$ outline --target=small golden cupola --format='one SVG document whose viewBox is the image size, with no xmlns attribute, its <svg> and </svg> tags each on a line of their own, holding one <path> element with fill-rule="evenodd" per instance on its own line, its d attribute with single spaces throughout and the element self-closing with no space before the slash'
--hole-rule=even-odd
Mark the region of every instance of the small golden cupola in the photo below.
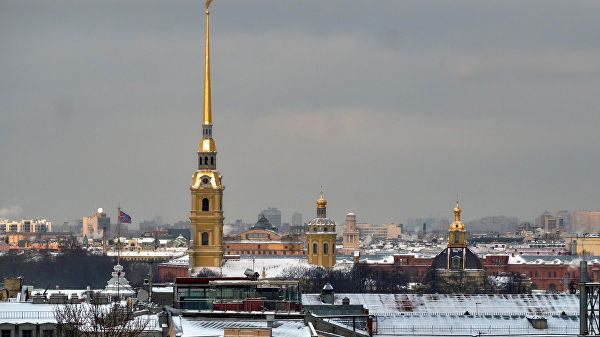
<svg viewBox="0 0 600 337">
<path fill-rule="evenodd" d="M 327 200 L 325 200 L 323 196 L 323 192 L 322 189 L 320 193 L 320 197 L 317 201 L 317 217 L 320 218 L 326 218 L 326 210 Z"/>
<path fill-rule="evenodd" d="M 464 223 L 462 223 L 460 218 L 462 210 L 459 206 L 459 201 L 457 197 L 456 206 L 453 211 L 454 213 L 455 220 L 450 226 L 449 234 L 448 247 L 466 247 L 466 232 L 464 227 Z"/>
</svg>

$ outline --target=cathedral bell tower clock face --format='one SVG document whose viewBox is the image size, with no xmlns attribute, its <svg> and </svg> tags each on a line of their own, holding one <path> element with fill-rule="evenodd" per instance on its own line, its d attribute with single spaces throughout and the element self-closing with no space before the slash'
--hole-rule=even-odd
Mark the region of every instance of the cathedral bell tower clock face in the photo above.
<svg viewBox="0 0 600 337">
<path fill-rule="evenodd" d="M 203 187 L 210 187 L 211 185 L 211 177 L 207 175 L 203 175 L 200 179 L 200 186 Z"/>
</svg>

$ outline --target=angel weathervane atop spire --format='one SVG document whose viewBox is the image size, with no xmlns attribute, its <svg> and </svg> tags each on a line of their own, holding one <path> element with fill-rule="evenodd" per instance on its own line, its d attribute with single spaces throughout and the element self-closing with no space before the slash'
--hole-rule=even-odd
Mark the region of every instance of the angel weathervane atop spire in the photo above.
<svg viewBox="0 0 600 337">
<path fill-rule="evenodd" d="M 206 0 L 205 6 L 206 10 L 208 10 L 210 5 L 213 0 Z"/>
</svg>

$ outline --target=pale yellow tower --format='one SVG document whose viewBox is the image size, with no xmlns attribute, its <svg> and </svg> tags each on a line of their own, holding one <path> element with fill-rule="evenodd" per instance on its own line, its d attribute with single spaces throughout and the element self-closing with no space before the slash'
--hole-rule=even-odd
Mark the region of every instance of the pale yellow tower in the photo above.
<svg viewBox="0 0 600 337">
<path fill-rule="evenodd" d="M 222 204 L 224 187 L 219 173 L 216 169 L 216 149 L 212 133 L 211 91 L 210 74 L 209 39 L 209 7 L 211 0 L 206 2 L 206 36 L 205 59 L 204 101 L 203 110 L 202 138 L 198 150 L 198 169 L 193 176 L 193 181 L 190 187 L 191 193 L 191 205 L 190 220 L 193 233 L 193 247 L 189 250 L 190 262 L 190 268 L 201 267 L 220 267 L 223 254 L 223 209 Z"/>
<path fill-rule="evenodd" d="M 448 247 L 457 248 L 463 248 L 467 246 L 466 241 L 466 232 L 463 224 L 460 218 L 461 214 L 461 210 L 459 206 L 459 202 L 457 197 L 456 206 L 453 211 L 454 212 L 455 220 L 450 226 L 448 243 Z"/>
<path fill-rule="evenodd" d="M 306 232 L 307 244 L 306 255 L 309 263 L 327 268 L 332 267 L 336 262 L 336 251 L 335 247 L 336 241 L 336 226 L 334 222 L 327 217 L 326 212 L 327 201 L 323 197 L 323 193 L 321 190 L 321 197 L 317 201 L 317 217 L 310 221 L 306 226 Z"/>
</svg>

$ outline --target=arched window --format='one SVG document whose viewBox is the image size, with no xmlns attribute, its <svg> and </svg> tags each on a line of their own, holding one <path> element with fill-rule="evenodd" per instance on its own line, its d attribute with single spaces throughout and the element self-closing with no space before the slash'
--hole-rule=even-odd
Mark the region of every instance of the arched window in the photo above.
<svg viewBox="0 0 600 337">
<path fill-rule="evenodd" d="M 201 236 L 201 243 L 204 247 L 205 246 L 209 244 L 209 234 L 207 232 L 203 232 Z"/>
<path fill-rule="evenodd" d="M 318 253 L 317 249 L 317 245 L 315 242 L 313 245 L 313 254 L 317 254 Z"/>
<path fill-rule="evenodd" d="M 211 165 L 214 165 L 214 157 L 211 157 L 211 161 L 210 159 Z"/>
<path fill-rule="evenodd" d="M 202 211 L 209 211 L 209 200 L 206 198 L 205 197 L 202 201 Z"/>
<path fill-rule="evenodd" d="M 207 165 L 208 163 L 208 157 L 205 157 L 204 164 Z"/>
<path fill-rule="evenodd" d="M 326 243 L 324 243 L 323 248 L 323 252 L 325 255 L 328 254 L 328 244 Z"/>
</svg>

